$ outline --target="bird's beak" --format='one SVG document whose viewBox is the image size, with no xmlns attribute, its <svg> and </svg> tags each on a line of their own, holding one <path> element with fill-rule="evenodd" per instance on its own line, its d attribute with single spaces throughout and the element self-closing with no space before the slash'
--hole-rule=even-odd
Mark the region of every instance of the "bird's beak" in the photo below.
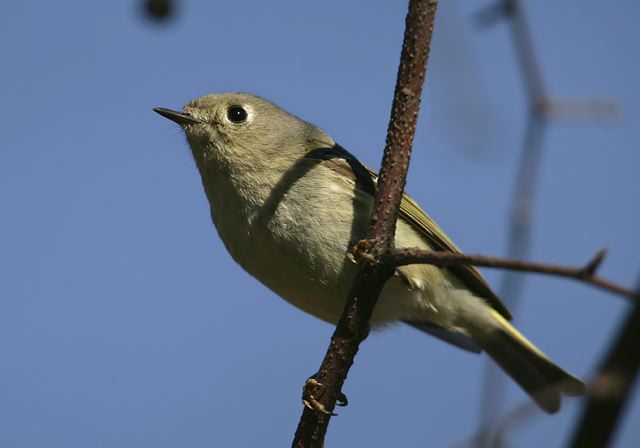
<svg viewBox="0 0 640 448">
<path fill-rule="evenodd" d="M 173 121 L 178 124 L 182 126 L 190 124 L 199 123 L 200 121 L 187 113 L 174 111 L 169 109 L 159 107 L 152 109 L 157 113 L 166 118 Z"/>
</svg>

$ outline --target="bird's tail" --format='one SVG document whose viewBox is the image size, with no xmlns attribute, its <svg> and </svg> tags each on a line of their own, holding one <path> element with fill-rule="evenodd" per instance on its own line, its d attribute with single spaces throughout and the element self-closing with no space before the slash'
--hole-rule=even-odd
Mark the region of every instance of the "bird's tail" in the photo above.
<svg viewBox="0 0 640 448">
<path fill-rule="evenodd" d="M 509 375 L 531 396 L 542 409 L 549 413 L 555 413 L 560 409 L 561 395 L 582 395 L 586 389 L 584 383 L 559 367 L 522 335 L 507 321 L 494 310 L 490 310 L 493 319 L 498 325 L 474 339 L 501 367 Z"/>
</svg>

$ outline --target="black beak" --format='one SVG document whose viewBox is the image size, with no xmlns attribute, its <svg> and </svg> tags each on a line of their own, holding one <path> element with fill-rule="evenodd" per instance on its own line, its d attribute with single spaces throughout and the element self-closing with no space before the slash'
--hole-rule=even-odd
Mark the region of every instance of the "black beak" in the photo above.
<svg viewBox="0 0 640 448">
<path fill-rule="evenodd" d="M 159 107 L 152 109 L 157 113 L 166 118 L 182 126 L 195 123 L 201 122 L 187 113 L 179 112 L 164 108 Z"/>
</svg>

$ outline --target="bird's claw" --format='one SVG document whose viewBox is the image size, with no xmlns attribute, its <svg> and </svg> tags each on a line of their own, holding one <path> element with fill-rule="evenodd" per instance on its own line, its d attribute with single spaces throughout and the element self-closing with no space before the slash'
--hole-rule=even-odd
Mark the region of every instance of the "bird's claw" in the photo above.
<svg viewBox="0 0 640 448">
<path fill-rule="evenodd" d="M 304 406 L 314 411 L 327 415 L 335 416 L 339 414 L 328 411 L 324 405 L 319 400 L 326 388 L 323 384 L 312 377 L 307 380 L 303 389 L 303 395 L 302 399 Z M 348 400 L 345 394 L 339 392 L 336 405 L 343 407 L 348 405 Z"/>
<path fill-rule="evenodd" d="M 348 405 L 348 401 L 347 397 L 344 393 L 340 392 L 338 394 L 336 405 L 341 407 L 345 407 Z"/>
<path fill-rule="evenodd" d="M 357 242 L 346 255 L 346 258 L 353 263 L 356 263 L 361 260 L 364 260 L 370 263 L 374 263 L 376 260 L 375 256 L 371 253 L 371 249 L 373 248 L 377 241 L 377 239 L 364 239 Z"/>
<path fill-rule="evenodd" d="M 303 395 L 302 400 L 305 407 L 314 411 L 328 415 L 335 415 L 334 413 L 327 411 L 324 405 L 318 401 L 316 397 L 315 390 L 320 389 L 318 397 L 324 392 L 325 386 L 313 378 L 309 378 L 306 382 L 303 391 Z"/>
</svg>

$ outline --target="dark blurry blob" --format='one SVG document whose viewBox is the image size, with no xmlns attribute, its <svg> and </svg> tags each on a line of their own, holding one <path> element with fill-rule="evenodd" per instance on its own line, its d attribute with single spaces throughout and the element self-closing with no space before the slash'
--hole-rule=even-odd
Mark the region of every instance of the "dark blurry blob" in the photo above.
<svg viewBox="0 0 640 448">
<path fill-rule="evenodd" d="M 159 22 L 165 22 L 171 19 L 175 16 L 175 2 L 171 0 L 143 0 L 143 12 L 147 18 Z"/>
</svg>

